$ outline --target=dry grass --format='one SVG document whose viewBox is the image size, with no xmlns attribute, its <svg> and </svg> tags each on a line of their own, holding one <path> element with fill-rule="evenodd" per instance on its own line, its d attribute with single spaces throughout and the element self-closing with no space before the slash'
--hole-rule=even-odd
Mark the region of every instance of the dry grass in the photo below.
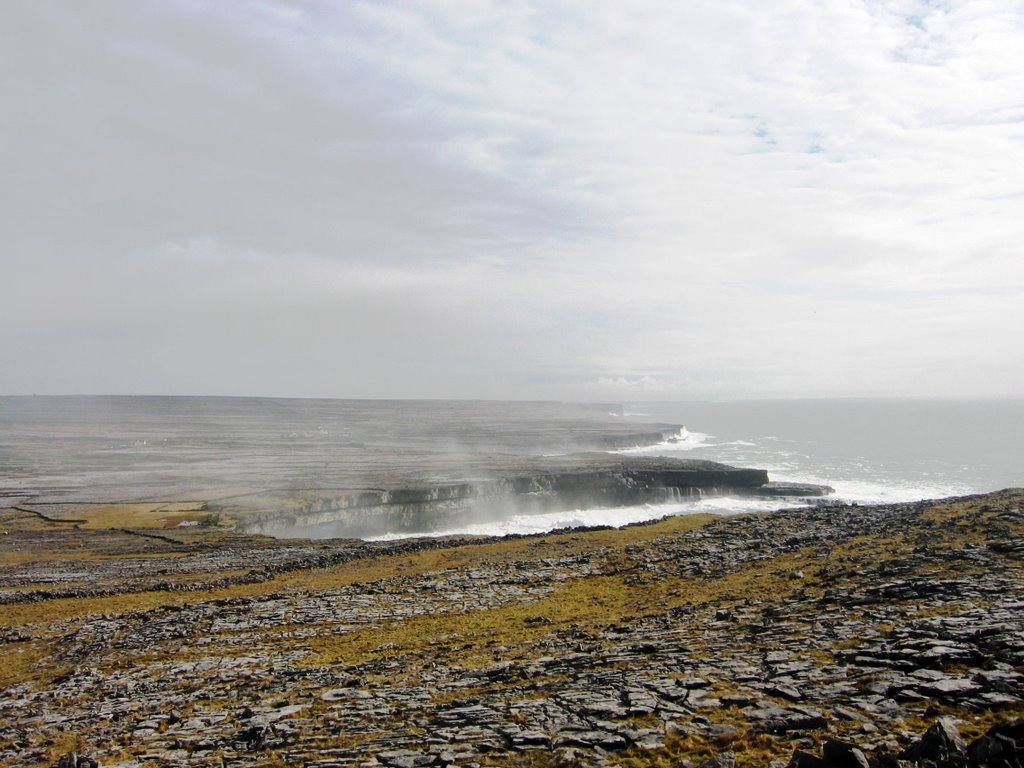
<svg viewBox="0 0 1024 768">
<path fill-rule="evenodd" d="M 566 533 L 539 538 L 524 538 L 360 559 L 329 568 L 293 571 L 260 583 L 191 592 L 186 595 L 163 591 L 147 591 L 109 596 L 57 599 L 26 605 L 0 605 L 0 626 L 10 627 L 29 624 L 42 624 L 100 614 L 111 614 L 227 598 L 252 597 L 275 592 L 309 592 L 380 580 L 397 576 L 415 576 L 450 568 L 467 568 L 499 560 L 533 559 L 596 550 L 616 542 L 635 543 L 696 528 L 716 518 L 709 515 L 671 517 L 655 524 L 618 530 Z M 119 509 L 124 506 L 138 508 L 140 514 L 153 514 L 155 509 L 164 505 L 114 505 Z M 66 559 L 55 553 L 46 559 Z"/>
<path fill-rule="evenodd" d="M 116 528 L 162 528 L 173 527 L 185 520 L 205 521 L 211 516 L 205 510 L 205 503 L 197 501 L 182 502 L 154 502 L 87 504 L 24 504 L 24 509 L 33 510 L 46 518 L 15 510 L 19 527 L 36 527 L 41 529 L 70 526 L 88 530 L 100 530 Z"/>
<path fill-rule="evenodd" d="M 32 683 L 45 684 L 67 672 L 67 666 L 53 658 L 53 645 L 51 641 L 37 640 L 6 644 L 3 654 L 3 662 L 0 666 L 0 688 L 20 683 Z"/>
<path fill-rule="evenodd" d="M 212 600 L 256 596 L 272 591 L 268 581 L 260 584 L 242 584 L 229 587 L 183 593 L 160 591 L 147 591 L 99 597 L 59 598 L 36 603 L 7 605 L 0 606 L 0 626 L 9 627 L 49 624 L 53 622 L 78 619 L 93 615 L 122 613 L 130 611 L 149 610 L 170 605 L 183 605 Z"/>
<path fill-rule="evenodd" d="M 905 730 L 915 734 L 923 734 L 935 721 L 938 716 L 950 716 L 956 721 L 958 729 L 966 742 L 970 743 L 981 736 L 994 726 L 1024 717 L 1024 703 L 1020 703 L 979 712 L 971 712 L 969 717 L 964 717 L 964 711 L 939 702 L 929 700 L 916 704 L 916 713 L 897 722 L 894 726 L 894 730 Z"/>
<path fill-rule="evenodd" d="M 569 581 L 553 594 L 533 602 L 502 605 L 496 608 L 458 613 L 429 614 L 389 623 L 379 628 L 372 627 L 335 635 L 312 638 L 310 642 L 312 653 L 306 663 L 312 665 L 357 664 L 383 656 L 419 653 L 429 648 L 434 656 L 446 656 L 456 647 L 459 665 L 474 666 L 492 661 L 492 650 L 511 644 L 529 642 L 571 625 L 586 627 L 604 626 L 612 617 L 620 618 L 633 612 L 632 591 L 620 576 L 599 576 Z"/>
<path fill-rule="evenodd" d="M 460 664 L 485 663 L 494 648 L 531 642 L 571 626 L 586 630 L 598 630 L 611 624 L 646 615 L 659 614 L 674 607 L 721 601 L 726 598 L 738 601 L 749 599 L 776 599 L 806 585 L 789 579 L 789 571 L 809 566 L 811 559 L 805 554 L 792 557 L 786 568 L 779 568 L 779 561 L 758 561 L 740 570 L 713 577 L 692 579 L 672 577 L 632 586 L 624 573 L 572 579 L 564 583 L 553 593 L 528 603 L 507 604 L 488 609 L 427 615 L 389 623 L 381 628 L 372 627 L 310 639 L 312 652 L 307 664 L 357 664 L 385 655 L 419 653 L 430 648 L 432 655 L 443 653 L 445 648 L 458 647 Z"/>
<path fill-rule="evenodd" d="M 44 558 L 40 557 L 39 553 L 15 550 L 13 551 L 0 551 L 0 565 L 19 565 L 27 563 L 36 562 Z M 52 559 L 58 556 L 55 552 L 53 557 L 48 557 L 44 559 Z M 71 559 L 61 556 L 60 559 Z"/>
<path fill-rule="evenodd" d="M 184 520 L 203 520 L 208 516 L 202 510 L 202 504 L 197 502 L 188 503 L 142 503 L 99 505 L 87 507 L 76 513 L 87 521 L 80 527 L 87 529 L 132 528 L 162 528 L 171 527 Z"/>
<path fill-rule="evenodd" d="M 718 518 L 712 514 L 671 517 L 653 524 L 619 529 L 568 533 L 463 545 L 455 548 L 432 549 L 411 553 L 363 559 L 326 569 L 297 571 L 277 577 L 274 581 L 274 591 L 290 588 L 316 591 L 399 576 L 415 576 L 451 568 L 470 568 L 498 561 L 535 560 L 649 541 L 663 535 L 678 534 L 701 527 Z"/>
</svg>

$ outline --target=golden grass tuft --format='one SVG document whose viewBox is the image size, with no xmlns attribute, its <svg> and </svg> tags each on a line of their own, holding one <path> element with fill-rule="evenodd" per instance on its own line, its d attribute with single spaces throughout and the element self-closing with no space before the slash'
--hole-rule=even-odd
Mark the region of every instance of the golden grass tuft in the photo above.
<svg viewBox="0 0 1024 768">
<path fill-rule="evenodd" d="M 568 581 L 554 593 L 533 602 L 502 605 L 498 607 L 461 613 L 453 612 L 418 616 L 384 625 L 309 639 L 312 653 L 305 663 L 311 665 L 358 664 L 383 656 L 419 653 L 429 648 L 433 654 L 443 654 L 458 647 L 457 658 L 461 666 L 481 665 L 493 660 L 492 653 L 495 648 L 534 640 L 569 626 L 596 627 L 633 612 L 632 591 L 620 576 L 597 576 Z"/>
<path fill-rule="evenodd" d="M 3 662 L 0 666 L 0 689 L 13 685 L 23 683 L 46 684 L 69 671 L 67 665 L 54 659 L 52 642 L 41 640 L 31 640 L 7 644 L 4 649 Z"/>
<path fill-rule="evenodd" d="M 252 597 L 275 592 L 307 592 L 339 587 L 355 583 L 372 582 L 396 576 L 412 576 L 455 567 L 468 567 L 489 562 L 496 558 L 543 557 L 574 551 L 588 550 L 603 543 L 613 531 L 597 531 L 577 534 L 564 534 L 543 539 L 516 539 L 445 549 L 434 549 L 405 554 L 361 559 L 326 569 L 292 571 L 264 582 L 191 592 L 187 594 L 161 591 L 147 591 L 100 597 L 62 598 L 37 603 L 0 605 L 0 626 L 42 624 L 100 614 L 111 614 L 226 598 Z M 677 518 L 654 525 L 636 527 L 637 535 L 655 536 L 665 531 L 697 526 L 707 521 L 708 516 L 693 516 L 701 519 Z"/>
<path fill-rule="evenodd" d="M 188 503 L 130 503 L 88 506 L 77 513 L 87 521 L 80 527 L 88 529 L 131 528 L 167 528 L 170 520 L 178 522 L 185 520 L 202 520 L 208 516 L 202 512 L 202 504 L 198 502 Z"/>
</svg>

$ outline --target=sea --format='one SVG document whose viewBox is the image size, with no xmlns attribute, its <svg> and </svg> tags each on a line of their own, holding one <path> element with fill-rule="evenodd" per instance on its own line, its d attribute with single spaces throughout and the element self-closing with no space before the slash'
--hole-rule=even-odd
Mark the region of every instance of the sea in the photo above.
<svg viewBox="0 0 1024 768">
<path fill-rule="evenodd" d="M 278 498 L 325 489 L 376 487 L 481 478 L 528 458 L 590 451 L 710 460 L 735 466 L 765 468 L 772 480 L 817 483 L 835 488 L 829 499 L 858 505 L 950 497 L 1024 486 L 1024 400 L 797 400 L 698 402 L 574 403 L 548 402 L 331 400 L 182 397 L 0 397 L 0 505 L 239 499 Z M 662 504 L 509 515 L 504 519 L 413 532 L 418 535 L 538 533 L 567 527 L 601 525 L 620 526 L 671 515 L 701 513 L 733 514 L 815 503 L 796 499 L 765 500 L 724 496 Z"/>
</svg>

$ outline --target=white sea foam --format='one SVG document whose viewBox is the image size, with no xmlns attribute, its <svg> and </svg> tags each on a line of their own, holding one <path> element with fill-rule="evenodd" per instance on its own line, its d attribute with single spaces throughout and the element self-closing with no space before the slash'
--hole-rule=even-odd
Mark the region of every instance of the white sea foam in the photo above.
<svg viewBox="0 0 1024 768">
<path fill-rule="evenodd" d="M 756 512 L 765 512 L 802 505 L 802 500 L 782 498 L 761 499 L 743 496 L 711 496 L 703 498 L 664 504 L 647 504 L 608 508 L 579 509 L 538 514 L 517 514 L 504 519 L 478 523 L 440 530 L 416 532 L 389 533 L 368 538 L 369 541 L 388 541 L 405 538 L 458 536 L 463 535 L 496 536 L 542 534 L 559 529 L 598 526 L 608 526 L 619 528 L 632 524 L 657 520 L 670 516 L 700 514 L 732 515 Z"/>
<path fill-rule="evenodd" d="M 618 454 L 706 459 L 734 466 L 765 468 L 772 481 L 823 484 L 836 490 L 823 500 L 866 505 L 907 502 L 961 495 L 1021 484 L 1020 468 L 1024 463 L 1018 437 L 1024 413 L 1021 403 L 904 405 L 888 403 L 836 403 L 742 403 L 734 406 L 691 404 L 625 408 L 624 416 L 642 410 L 661 423 L 689 423 L 669 440 L 612 452 Z M 815 504 L 815 499 L 714 496 L 678 503 L 521 516 L 447 533 L 539 533 L 559 527 L 599 525 L 617 526 L 672 514 L 714 513 L 727 515 Z"/>
<path fill-rule="evenodd" d="M 893 478 L 875 480 L 855 479 L 844 477 L 816 476 L 805 473 L 788 474 L 780 468 L 770 472 L 771 479 L 782 482 L 811 483 L 831 486 L 835 491 L 826 498 L 840 502 L 866 504 L 878 504 L 906 502 L 962 495 L 972 492 L 970 487 L 960 483 L 911 481 L 905 479 Z M 796 467 L 786 467 L 786 469 L 796 469 Z"/>
<path fill-rule="evenodd" d="M 665 440 L 654 444 L 643 446 L 638 446 L 610 451 L 612 453 L 634 455 L 657 455 L 667 451 L 689 451 L 706 445 L 706 441 L 712 436 L 699 432 L 691 432 L 682 426 L 677 432 Z"/>
<path fill-rule="evenodd" d="M 814 502 L 798 498 L 759 498 L 744 496 L 709 496 L 704 498 L 665 504 L 648 504 L 609 508 L 580 509 L 537 514 L 518 514 L 505 519 L 478 523 L 441 530 L 419 532 L 388 533 L 367 540 L 385 541 L 414 537 L 436 537 L 466 535 L 493 536 L 541 534 L 557 529 L 593 526 L 609 526 L 618 528 L 631 524 L 655 520 L 674 515 L 704 514 L 733 515 L 805 506 Z M 970 489 L 957 485 L 881 483 L 836 480 L 825 477 L 792 476 L 773 474 L 772 479 L 782 482 L 806 482 L 831 485 L 837 492 L 825 498 L 833 501 L 864 504 L 909 502 L 929 498 L 939 498 L 967 493 Z"/>
<path fill-rule="evenodd" d="M 698 501 L 665 504 L 648 504 L 608 508 L 579 509 L 538 514 L 517 514 L 504 519 L 465 525 L 456 528 L 410 533 L 390 533 L 367 539 L 373 541 L 383 541 L 414 537 L 438 537 L 460 535 L 501 536 L 509 535 L 542 534 L 558 529 L 591 526 L 609 526 L 618 528 L 631 524 L 659 519 L 670 515 L 691 514 L 709 511 Z"/>
<path fill-rule="evenodd" d="M 815 501 L 799 498 L 758 498 L 743 496 L 711 496 L 679 503 L 638 505 L 614 508 L 599 508 L 537 514 L 516 515 L 506 519 L 435 531 L 391 533 L 367 539 L 371 541 L 387 541 L 406 538 L 468 535 L 493 536 L 542 534 L 558 529 L 597 526 L 621 527 L 631 524 L 656 520 L 672 515 L 713 514 L 727 516 L 809 506 Z M 962 486 L 910 485 L 831 481 L 836 493 L 826 497 L 830 501 L 864 504 L 900 503 L 965 494 L 971 490 Z M 827 478 L 791 477 L 779 475 L 774 478 L 780 481 L 826 482 Z"/>
</svg>

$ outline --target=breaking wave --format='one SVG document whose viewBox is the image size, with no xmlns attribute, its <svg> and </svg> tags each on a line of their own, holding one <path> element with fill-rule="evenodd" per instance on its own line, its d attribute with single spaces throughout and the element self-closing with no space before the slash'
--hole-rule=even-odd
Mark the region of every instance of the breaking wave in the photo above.
<svg viewBox="0 0 1024 768">
<path fill-rule="evenodd" d="M 618 528 L 632 524 L 650 521 L 673 515 L 690 514 L 709 511 L 700 507 L 700 501 L 694 501 L 664 504 L 648 504 L 609 508 L 597 508 L 570 510 L 536 514 L 515 514 L 504 519 L 463 525 L 451 529 L 416 532 L 389 533 L 367 538 L 368 541 L 387 541 L 405 538 L 421 537 L 526 535 L 547 533 L 557 529 L 602 526 Z"/>
<path fill-rule="evenodd" d="M 700 432 L 691 432 L 685 427 L 681 427 L 678 431 L 659 442 L 652 444 L 614 450 L 610 453 L 634 455 L 657 454 L 665 450 L 676 451 L 689 451 L 704 446 L 710 436 Z"/>
</svg>

